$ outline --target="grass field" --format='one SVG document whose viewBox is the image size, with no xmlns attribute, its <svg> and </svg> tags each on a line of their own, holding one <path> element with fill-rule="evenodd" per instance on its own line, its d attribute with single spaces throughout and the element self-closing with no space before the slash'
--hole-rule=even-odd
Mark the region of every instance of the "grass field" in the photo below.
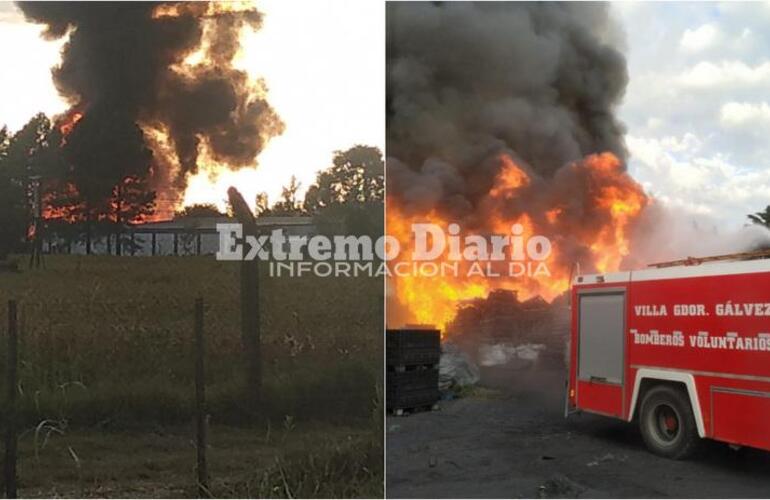
<svg viewBox="0 0 770 500">
<path fill-rule="evenodd" d="M 211 447 L 229 446 L 215 443 L 217 432 L 231 437 L 232 449 L 255 455 L 255 463 L 211 479 L 215 495 L 229 495 L 227 488 L 242 495 L 297 496 L 293 490 L 321 496 L 377 495 L 382 488 L 381 423 L 383 280 L 372 278 L 270 278 L 263 273 L 261 295 L 263 368 L 264 374 L 263 400 L 256 414 L 243 403 L 244 358 L 241 350 L 238 265 L 201 257 L 161 257 L 47 256 L 45 269 L 0 274 L 0 323 L 4 333 L 7 322 L 6 300 L 17 299 L 21 312 L 19 405 L 25 434 L 21 441 L 22 458 L 32 456 L 38 471 L 52 469 L 47 452 L 60 458 L 63 471 L 79 462 L 69 453 L 53 453 L 56 446 L 70 438 L 75 456 L 90 456 L 94 438 L 107 456 L 121 455 L 126 434 L 170 433 L 186 444 L 177 449 L 169 445 L 169 461 L 177 452 L 188 457 L 184 476 L 190 485 L 194 455 L 186 429 L 192 417 L 193 385 L 193 303 L 198 295 L 205 300 L 207 399 L 212 431 Z M 121 489 L 121 481 L 84 480 L 86 459 L 82 461 L 70 489 L 44 481 L 46 474 L 31 474 L 27 464 L 20 471 L 22 487 L 45 494 L 58 491 L 90 496 L 83 484 L 108 485 L 120 494 L 148 495 Z M 133 452 L 126 460 L 142 461 L 141 437 L 131 438 Z M 309 486 L 321 475 L 340 469 L 339 477 L 320 481 L 326 490 Z M 3 371 L 6 357 L 4 341 L 0 347 Z M 285 442 L 266 444 L 280 434 Z M 281 489 L 272 485 L 280 475 Z M 50 438 L 42 450 L 43 435 Z"/>
<path fill-rule="evenodd" d="M 382 448 L 371 442 L 371 432 L 357 427 L 308 424 L 289 431 L 279 427 L 268 432 L 264 429 L 222 426 L 211 428 L 208 455 L 211 493 L 217 497 L 252 498 L 256 497 L 331 498 L 382 496 Z M 60 435 L 39 435 L 36 444 L 34 431 L 24 434 L 20 440 L 20 496 L 25 497 L 67 497 L 71 498 L 106 497 L 163 498 L 196 497 L 192 428 L 173 427 L 146 431 L 120 431 L 72 430 Z"/>
</svg>

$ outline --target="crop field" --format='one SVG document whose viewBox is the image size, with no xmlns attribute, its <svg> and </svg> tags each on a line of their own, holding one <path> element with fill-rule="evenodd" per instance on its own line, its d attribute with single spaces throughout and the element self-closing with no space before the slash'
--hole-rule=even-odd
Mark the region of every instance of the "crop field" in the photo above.
<svg viewBox="0 0 770 500">
<path fill-rule="evenodd" d="M 6 358 L 7 299 L 17 299 L 20 312 L 19 376 L 18 399 L 20 426 L 19 482 L 21 495 L 108 496 L 186 496 L 195 494 L 193 431 L 193 305 L 198 296 L 205 302 L 206 376 L 207 406 L 210 424 L 210 466 L 212 495 L 327 496 L 382 495 L 382 420 L 381 416 L 383 287 L 380 278 L 270 278 L 263 272 L 261 282 L 263 389 L 259 409 L 244 404 L 245 366 L 240 334 L 239 265 L 205 257 L 160 257 L 46 256 L 44 269 L 0 274 L 1 363 L 4 374 Z M 130 470 L 139 476 L 121 481 L 119 470 Z M 163 480 L 170 473 L 177 481 Z M 180 491 L 167 489 L 176 483 Z"/>
</svg>

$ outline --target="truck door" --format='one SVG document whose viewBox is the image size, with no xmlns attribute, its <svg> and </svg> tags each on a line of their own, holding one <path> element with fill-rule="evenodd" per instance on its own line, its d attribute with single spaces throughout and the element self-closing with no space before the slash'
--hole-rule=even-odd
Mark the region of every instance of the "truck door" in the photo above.
<svg viewBox="0 0 770 500">
<path fill-rule="evenodd" d="M 625 343 L 625 319 L 626 295 L 624 289 L 583 290 L 579 296 L 578 368 L 577 406 L 598 413 L 622 417 Z"/>
</svg>

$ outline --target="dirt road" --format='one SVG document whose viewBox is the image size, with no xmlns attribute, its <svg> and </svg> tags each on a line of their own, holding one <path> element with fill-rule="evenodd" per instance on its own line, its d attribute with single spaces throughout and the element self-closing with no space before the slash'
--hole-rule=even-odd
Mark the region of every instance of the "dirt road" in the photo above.
<svg viewBox="0 0 770 500">
<path fill-rule="evenodd" d="M 770 454 L 752 449 L 733 450 L 719 443 L 707 442 L 696 459 L 680 462 L 659 458 L 646 451 L 636 427 L 627 423 L 585 414 L 563 418 L 563 373 L 556 369 L 536 372 L 496 368 L 483 371 L 483 384 L 468 397 L 442 403 L 439 411 L 387 418 L 387 497 L 394 498 L 534 497 L 539 498 L 576 497 L 590 498 L 693 497 L 749 498 L 770 496 Z"/>
</svg>

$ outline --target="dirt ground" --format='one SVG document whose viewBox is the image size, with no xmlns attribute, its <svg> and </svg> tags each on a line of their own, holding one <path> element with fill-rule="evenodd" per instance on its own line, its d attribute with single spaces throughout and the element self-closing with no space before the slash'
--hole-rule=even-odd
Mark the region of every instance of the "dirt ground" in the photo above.
<svg viewBox="0 0 770 500">
<path fill-rule="evenodd" d="M 522 497 L 547 498 L 571 497 L 594 498 L 684 497 L 717 498 L 749 498 L 770 496 L 770 453 L 752 449 L 733 450 L 723 444 L 707 441 L 697 456 L 687 461 L 673 461 L 657 457 L 646 450 L 636 425 L 584 413 L 563 418 L 563 370 L 556 368 L 545 370 L 491 368 L 482 371 L 482 384 L 466 397 L 440 403 L 440 410 L 387 419 L 386 495 L 390 498 L 518 498 Z"/>
</svg>

